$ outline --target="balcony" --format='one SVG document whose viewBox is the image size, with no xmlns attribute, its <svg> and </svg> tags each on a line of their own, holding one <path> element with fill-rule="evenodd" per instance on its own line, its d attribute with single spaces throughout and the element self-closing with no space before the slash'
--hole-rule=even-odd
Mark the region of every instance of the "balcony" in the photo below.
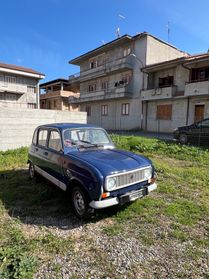
<svg viewBox="0 0 209 279">
<path fill-rule="evenodd" d="M 209 93 L 209 81 L 207 80 L 203 81 L 199 81 L 186 83 L 185 90 L 185 96 L 193 96 L 208 95 Z"/>
<path fill-rule="evenodd" d="M 0 92 L 7 92 L 16 94 L 20 94 L 21 95 L 27 93 L 27 85 L 18 84 L 14 83 L 15 84 L 11 83 L 0 82 Z"/>
<path fill-rule="evenodd" d="M 146 90 L 141 91 L 141 99 L 144 100 L 154 100 L 167 99 L 172 98 L 179 95 L 175 94 L 177 93 L 176 86 L 171 86 L 169 87 L 158 88 L 154 89 Z"/>
<path fill-rule="evenodd" d="M 130 98 L 132 97 L 133 87 L 133 85 L 131 81 L 129 84 L 124 85 L 120 85 L 116 87 L 108 87 L 110 88 L 103 90 L 99 90 L 94 92 L 88 93 L 90 92 L 82 92 L 80 96 L 80 98 L 75 98 L 75 96 L 69 97 L 69 103 L 73 104 L 74 103 L 80 103 L 96 101 L 107 100 L 117 99 Z"/>
<path fill-rule="evenodd" d="M 80 96 L 80 94 L 79 93 L 75 93 L 71 91 L 59 90 L 55 91 L 50 91 L 46 93 L 41 94 L 40 97 L 41 100 L 53 98 L 62 97 L 67 97 L 76 95 Z"/>
<path fill-rule="evenodd" d="M 133 66 L 130 59 L 130 55 L 124 57 L 107 62 L 104 63 L 104 64 L 97 67 L 86 70 L 81 71 L 80 74 L 80 76 L 78 73 L 74 75 L 69 76 L 69 80 L 70 82 L 74 82 L 76 81 L 83 82 L 92 79 L 100 77 L 106 76 L 107 73 L 111 73 L 123 70 L 133 69 Z"/>
</svg>

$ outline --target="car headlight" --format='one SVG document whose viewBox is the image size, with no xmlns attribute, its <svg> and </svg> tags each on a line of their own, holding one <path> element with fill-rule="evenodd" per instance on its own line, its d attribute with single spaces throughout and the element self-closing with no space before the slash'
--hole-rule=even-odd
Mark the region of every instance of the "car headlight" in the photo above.
<svg viewBox="0 0 209 279">
<path fill-rule="evenodd" d="M 145 176 L 146 180 L 148 180 L 152 178 L 152 168 L 150 167 L 151 168 L 146 168 L 145 171 Z"/>
<path fill-rule="evenodd" d="M 106 179 L 106 190 L 109 191 L 113 190 L 115 188 L 116 184 L 116 178 L 114 177 L 110 177 Z"/>
</svg>

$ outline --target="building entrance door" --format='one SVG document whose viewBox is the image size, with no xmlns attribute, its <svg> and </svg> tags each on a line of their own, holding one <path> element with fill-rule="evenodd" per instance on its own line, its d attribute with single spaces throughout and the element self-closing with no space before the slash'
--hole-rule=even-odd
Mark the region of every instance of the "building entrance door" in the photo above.
<svg viewBox="0 0 209 279">
<path fill-rule="evenodd" d="M 194 121 L 195 123 L 202 120 L 203 118 L 204 120 L 204 105 L 195 105 L 195 112 Z"/>
</svg>

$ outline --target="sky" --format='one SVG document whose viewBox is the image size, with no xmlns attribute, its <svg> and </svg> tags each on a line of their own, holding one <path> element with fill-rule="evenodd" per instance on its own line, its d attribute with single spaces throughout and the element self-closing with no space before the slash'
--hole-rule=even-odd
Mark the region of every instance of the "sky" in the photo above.
<svg viewBox="0 0 209 279">
<path fill-rule="evenodd" d="M 68 61 L 115 39 L 116 39 L 116 29 L 120 28 L 120 35 L 128 34 L 132 36 L 145 31 L 159 38 L 168 42 L 168 21 L 169 23 L 169 43 L 184 51 L 194 54 L 207 52 L 209 48 L 209 33 L 206 28 L 209 28 L 209 0 L 169 0 L 65 0 L 7 0 L 1 2 L 1 11 L 0 24 L 1 28 L 0 49 L 0 62 L 22 66 L 34 69 L 47 75 L 43 82 L 59 78 L 68 78 L 69 75 L 79 72 L 79 67 L 69 64 Z"/>
</svg>

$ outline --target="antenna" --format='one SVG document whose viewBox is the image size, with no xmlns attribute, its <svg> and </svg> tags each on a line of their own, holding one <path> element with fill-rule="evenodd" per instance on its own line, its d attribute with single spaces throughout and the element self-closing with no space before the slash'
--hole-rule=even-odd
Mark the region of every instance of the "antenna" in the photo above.
<svg viewBox="0 0 209 279">
<path fill-rule="evenodd" d="M 167 27 L 167 35 L 168 37 L 167 36 L 168 42 L 169 44 L 170 40 L 170 22 L 168 20 Z"/>
<path fill-rule="evenodd" d="M 119 26 L 116 30 L 116 37 L 119 38 L 120 36 L 120 30 Z"/>
<path fill-rule="evenodd" d="M 123 19 L 125 19 L 125 16 L 121 15 L 123 14 L 118 14 L 118 18 L 119 17 Z"/>
</svg>

